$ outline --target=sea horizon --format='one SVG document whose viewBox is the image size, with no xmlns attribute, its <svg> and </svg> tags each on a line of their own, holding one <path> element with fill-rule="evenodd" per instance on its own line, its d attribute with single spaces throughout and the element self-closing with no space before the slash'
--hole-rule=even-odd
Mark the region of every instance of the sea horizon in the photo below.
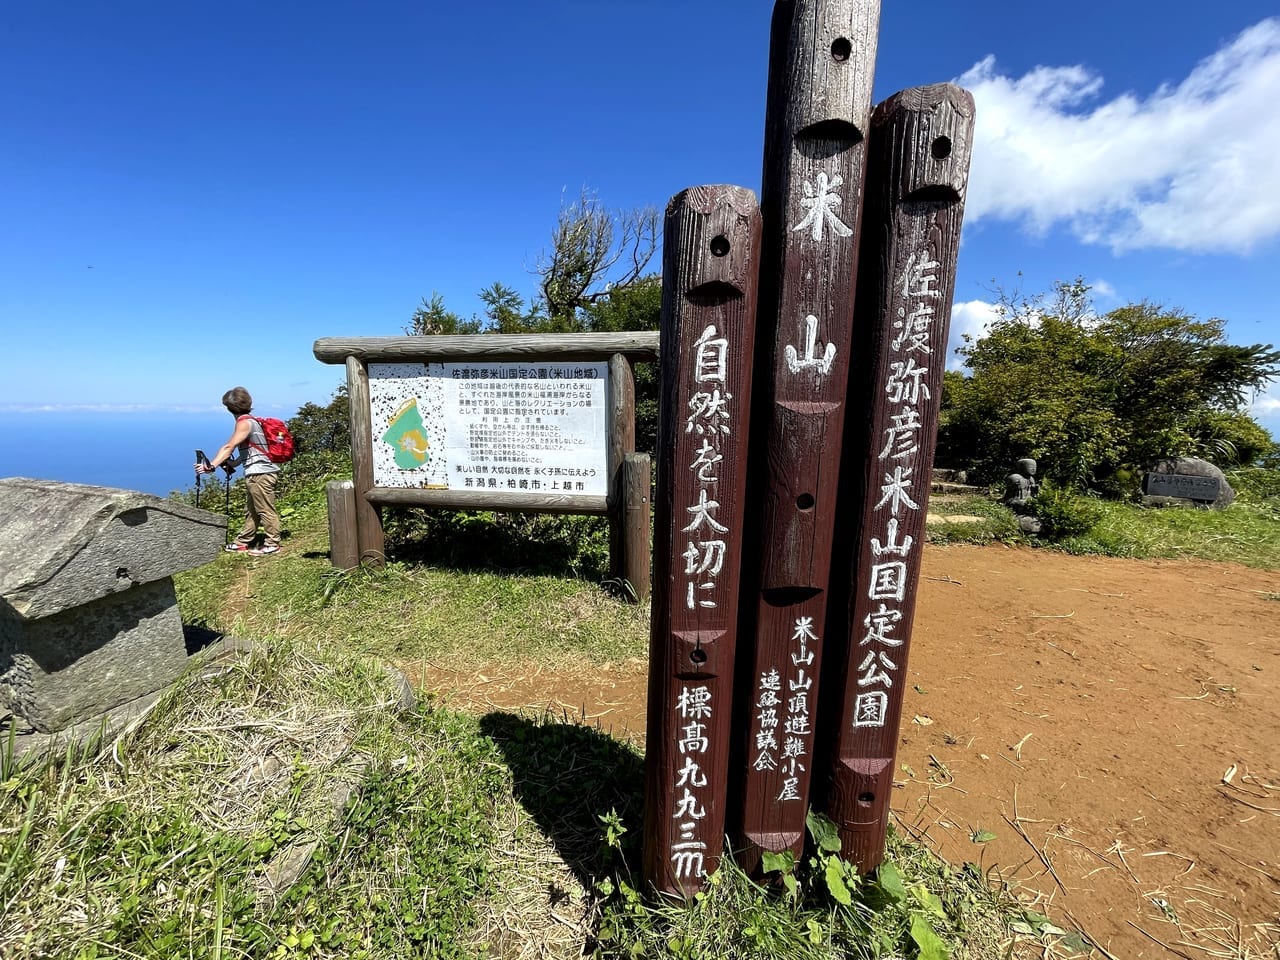
<svg viewBox="0 0 1280 960">
<path fill-rule="evenodd" d="M 235 420 L 224 410 L 134 410 L 79 408 L 0 410 L 0 477 L 20 477 L 134 490 L 163 497 L 195 487 L 195 450 L 200 449 L 210 456 L 231 436 Z M 220 483 L 224 475 L 219 471 L 216 481 L 204 479 L 202 484 Z"/>
</svg>

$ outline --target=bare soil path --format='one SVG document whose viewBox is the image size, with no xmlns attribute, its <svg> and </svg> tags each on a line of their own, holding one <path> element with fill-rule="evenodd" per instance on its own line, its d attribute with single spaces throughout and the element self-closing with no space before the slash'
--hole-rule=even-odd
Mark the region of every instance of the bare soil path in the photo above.
<svg viewBox="0 0 1280 960">
<path fill-rule="evenodd" d="M 906 695 L 893 811 L 901 828 L 923 839 L 951 863 L 976 862 L 1015 883 L 1060 925 L 1078 928 L 1116 958 L 1280 958 L 1280 573 L 1219 564 L 1086 558 L 1022 548 L 952 546 L 926 550 Z M 410 671 L 472 709 L 533 707 L 585 717 L 620 736 L 644 737 L 645 662 L 638 661 L 573 673 L 503 666 L 460 675 L 434 666 Z"/>
</svg>

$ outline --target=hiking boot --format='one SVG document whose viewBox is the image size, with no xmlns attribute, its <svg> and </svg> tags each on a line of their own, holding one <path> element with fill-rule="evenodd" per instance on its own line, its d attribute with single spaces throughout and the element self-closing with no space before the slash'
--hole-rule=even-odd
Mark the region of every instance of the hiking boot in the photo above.
<svg viewBox="0 0 1280 960">
<path fill-rule="evenodd" d="M 227 552 L 239 553 L 240 552 L 252 552 L 249 546 L 233 542 L 226 545 L 223 549 Z"/>
<path fill-rule="evenodd" d="M 279 552 L 280 547 L 276 545 L 264 545 L 262 547 L 248 550 L 249 554 L 253 556 L 261 556 L 273 554 Z"/>
</svg>

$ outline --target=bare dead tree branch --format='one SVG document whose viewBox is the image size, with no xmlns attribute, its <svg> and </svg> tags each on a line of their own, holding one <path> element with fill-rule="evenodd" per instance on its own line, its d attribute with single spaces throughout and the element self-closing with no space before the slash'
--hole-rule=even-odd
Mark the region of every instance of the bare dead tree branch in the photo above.
<svg viewBox="0 0 1280 960">
<path fill-rule="evenodd" d="M 572 318 L 580 307 L 604 298 L 613 290 L 630 285 L 640 278 L 657 249 L 659 229 L 658 212 L 652 207 L 623 211 L 613 211 L 605 207 L 594 193 L 584 188 L 576 201 L 562 205 L 552 236 L 550 249 L 539 254 L 534 271 L 541 277 L 540 292 L 548 315 L 557 318 Z M 615 268 L 625 260 L 627 267 L 620 276 L 610 277 Z"/>
</svg>

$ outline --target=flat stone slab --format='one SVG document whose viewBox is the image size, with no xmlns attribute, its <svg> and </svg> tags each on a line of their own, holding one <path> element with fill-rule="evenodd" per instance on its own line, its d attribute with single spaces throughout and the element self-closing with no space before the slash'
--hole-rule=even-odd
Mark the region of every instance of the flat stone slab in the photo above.
<svg viewBox="0 0 1280 960">
<path fill-rule="evenodd" d="M 50 616 L 145 583 L 154 582 L 214 560 L 225 542 L 227 520 L 223 516 L 141 492 L 104 487 L 19 478 L 0 479 L 0 618 L 30 621 Z"/>
</svg>

